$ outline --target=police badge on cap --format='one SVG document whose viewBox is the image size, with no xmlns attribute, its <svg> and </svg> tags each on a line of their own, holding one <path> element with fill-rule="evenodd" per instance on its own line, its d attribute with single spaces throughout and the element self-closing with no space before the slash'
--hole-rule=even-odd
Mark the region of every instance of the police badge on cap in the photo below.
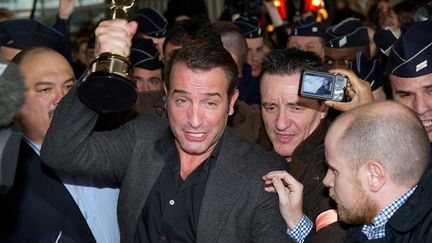
<svg viewBox="0 0 432 243">
<path fill-rule="evenodd" d="M 344 48 L 357 47 L 369 44 L 369 38 L 368 36 L 367 27 L 362 25 L 362 23 L 359 19 L 355 18 L 348 18 L 335 25 L 331 26 L 327 29 L 326 33 L 327 37 L 327 41 L 326 46 L 333 48 Z"/>
<path fill-rule="evenodd" d="M 307 16 L 293 22 L 293 29 L 291 33 L 291 35 L 298 36 L 315 36 L 320 37 L 325 39 L 326 37 L 325 30 L 322 23 L 318 22 L 316 22 L 314 16 Z"/>
<path fill-rule="evenodd" d="M 243 17 L 241 17 L 237 18 L 234 22 L 240 29 L 242 32 L 245 38 L 254 38 L 261 37 L 262 35 L 262 29 L 259 24 L 258 19 L 255 17 L 250 17 L 250 18 L 241 16 Z"/>
<path fill-rule="evenodd" d="M 149 7 L 145 7 L 137 11 L 134 15 L 132 19 L 138 23 L 137 33 L 140 33 L 154 37 L 164 37 L 166 34 L 168 22 L 161 14 L 154 9 Z"/>
<path fill-rule="evenodd" d="M 391 49 L 389 55 L 387 66 L 387 71 L 395 76 L 408 78 L 417 77 L 432 73 L 432 21 L 425 21 L 421 22 L 413 22 L 406 24 L 401 27 L 401 35 Z"/>
</svg>

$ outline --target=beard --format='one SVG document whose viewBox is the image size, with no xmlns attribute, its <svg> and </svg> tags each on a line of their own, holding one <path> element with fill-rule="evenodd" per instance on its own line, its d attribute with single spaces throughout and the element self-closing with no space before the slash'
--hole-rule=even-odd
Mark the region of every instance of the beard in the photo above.
<svg viewBox="0 0 432 243">
<path fill-rule="evenodd" d="M 340 201 L 335 194 L 332 187 L 329 192 L 330 196 L 337 204 L 339 219 L 349 224 L 355 224 L 359 225 L 366 224 L 374 224 L 374 219 L 377 215 L 379 211 L 377 204 L 369 197 L 366 194 L 359 184 L 355 183 L 355 187 L 354 191 L 356 192 L 355 199 L 356 197 L 355 204 L 352 208 L 347 208 L 342 205 Z"/>
</svg>

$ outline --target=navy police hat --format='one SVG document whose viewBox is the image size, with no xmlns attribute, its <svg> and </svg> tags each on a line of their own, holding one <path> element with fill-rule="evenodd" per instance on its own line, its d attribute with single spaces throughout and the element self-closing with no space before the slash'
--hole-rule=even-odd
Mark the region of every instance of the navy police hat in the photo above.
<svg viewBox="0 0 432 243">
<path fill-rule="evenodd" d="M 432 21 L 425 21 L 421 22 L 412 22 L 402 25 L 401 30 L 401 35 L 391 49 L 389 55 L 387 66 L 387 72 L 396 76 L 409 78 L 423 76 L 432 73 Z"/>
<path fill-rule="evenodd" d="M 390 27 L 385 27 L 384 29 L 380 29 L 375 32 L 373 39 L 377 46 L 384 55 L 388 56 L 392 46 L 397 40 L 397 36 Z"/>
<path fill-rule="evenodd" d="M 292 30 L 291 35 L 298 36 L 315 36 L 320 37 L 325 39 L 326 37 L 325 30 L 323 24 L 320 22 L 316 22 L 314 16 L 307 16 L 295 21 L 294 21 Z"/>
<path fill-rule="evenodd" d="M 369 39 L 367 29 L 367 27 L 362 25 L 361 19 L 353 18 L 347 18 L 339 23 L 339 24 L 328 27 L 326 32 L 327 38 L 326 46 L 333 48 L 344 48 L 357 47 L 369 44 Z"/>
<path fill-rule="evenodd" d="M 254 38 L 261 37 L 263 33 L 262 34 L 262 29 L 259 24 L 258 19 L 255 17 L 251 17 L 249 18 L 247 17 L 242 16 L 234 20 L 234 24 L 236 24 L 238 28 L 239 27 L 245 38 Z"/>
<path fill-rule="evenodd" d="M 377 60 L 371 60 L 361 52 L 357 52 L 355 59 L 351 62 L 350 69 L 360 78 L 364 80 L 369 82 L 372 90 L 376 90 L 385 83 L 384 74 L 384 70 L 381 65 Z"/>
<path fill-rule="evenodd" d="M 136 12 L 135 13 L 132 19 L 138 23 L 137 33 L 140 33 L 154 37 L 164 37 L 166 34 L 168 23 L 167 19 L 160 14 L 159 12 L 152 8 L 148 7 L 144 7 Z"/>
<path fill-rule="evenodd" d="M 48 47 L 62 53 L 66 45 L 65 36 L 58 31 L 38 21 L 31 19 L 14 19 L 10 20 L 6 20 L 0 21 L 0 45 L 3 46 L 14 48 L 21 50 L 37 46 L 41 46 Z"/>
<path fill-rule="evenodd" d="M 133 66 L 141 68 L 148 70 L 152 70 L 161 69 L 163 66 L 159 53 L 155 47 L 152 40 L 148 39 L 144 39 L 138 38 L 140 39 L 133 39 L 131 50 L 130 59 Z"/>
</svg>

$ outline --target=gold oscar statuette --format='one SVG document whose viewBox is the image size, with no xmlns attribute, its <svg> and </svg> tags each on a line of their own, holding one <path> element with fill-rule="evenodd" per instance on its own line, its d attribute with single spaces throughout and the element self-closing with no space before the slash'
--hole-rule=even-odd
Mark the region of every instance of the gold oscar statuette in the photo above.
<svg viewBox="0 0 432 243">
<path fill-rule="evenodd" d="M 78 87 L 78 96 L 83 103 L 96 110 L 113 112 L 125 110 L 130 108 L 137 102 L 136 84 L 131 78 L 132 67 L 128 57 L 124 57 L 117 54 L 107 52 L 99 54 L 90 65 L 88 72 L 84 77 Z M 134 5 L 134 0 L 112 0 L 111 9 L 112 19 L 127 19 L 129 9 Z"/>
</svg>

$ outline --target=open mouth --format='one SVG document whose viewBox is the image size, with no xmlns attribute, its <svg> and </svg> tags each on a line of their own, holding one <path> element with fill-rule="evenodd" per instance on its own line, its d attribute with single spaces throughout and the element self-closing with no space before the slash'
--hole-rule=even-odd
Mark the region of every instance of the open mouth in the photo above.
<svg viewBox="0 0 432 243">
<path fill-rule="evenodd" d="M 427 127 L 432 126 L 432 120 L 423 120 L 422 122 L 424 127 Z"/>
<path fill-rule="evenodd" d="M 188 133 L 188 135 L 189 135 L 196 138 L 200 138 L 204 136 L 204 133 Z"/>
<path fill-rule="evenodd" d="M 188 141 L 195 142 L 203 142 L 207 137 L 207 133 L 205 132 L 185 132 L 185 137 Z"/>
</svg>

